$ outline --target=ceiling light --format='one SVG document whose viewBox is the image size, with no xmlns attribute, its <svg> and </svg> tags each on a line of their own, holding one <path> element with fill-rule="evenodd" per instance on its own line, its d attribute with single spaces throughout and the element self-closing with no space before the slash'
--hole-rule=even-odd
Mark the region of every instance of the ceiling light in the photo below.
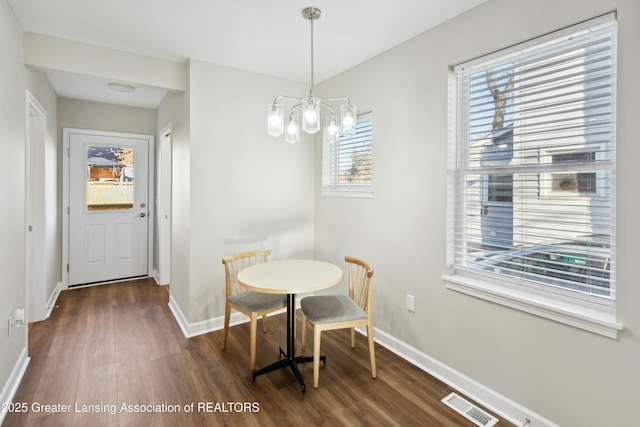
<svg viewBox="0 0 640 427">
<path fill-rule="evenodd" d="M 119 92 L 130 93 L 135 91 L 136 89 L 134 86 L 126 84 L 116 83 L 109 83 L 108 86 L 111 90 Z"/>
<path fill-rule="evenodd" d="M 312 134 L 319 131 L 321 126 L 320 108 L 328 109 L 328 116 L 325 117 L 323 134 L 325 142 L 333 143 L 337 142 L 339 136 L 351 136 L 355 135 L 357 109 L 356 105 L 351 104 L 349 98 L 345 97 L 319 98 L 314 96 L 314 77 L 313 30 L 313 22 L 321 17 L 321 11 L 314 7 L 307 7 L 302 12 L 302 16 L 310 22 L 311 30 L 311 78 L 309 96 L 305 98 L 288 96 L 277 96 L 272 105 L 267 106 L 267 130 L 268 134 L 276 137 L 285 134 L 285 141 L 295 144 L 299 139 L 299 120 L 302 119 L 302 131 Z M 284 106 L 278 103 L 282 100 L 299 101 L 290 108 L 288 124 L 285 131 L 284 114 Z M 339 119 L 335 110 L 328 102 L 342 101 L 347 101 L 340 108 Z M 295 109 L 301 109 L 299 116 L 294 114 Z"/>
</svg>

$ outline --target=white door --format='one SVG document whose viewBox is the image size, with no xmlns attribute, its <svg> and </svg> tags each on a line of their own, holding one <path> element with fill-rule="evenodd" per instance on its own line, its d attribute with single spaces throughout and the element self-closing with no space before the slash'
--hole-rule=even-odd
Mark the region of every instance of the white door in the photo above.
<svg viewBox="0 0 640 427">
<path fill-rule="evenodd" d="M 149 185 L 149 140 L 132 136 L 96 135 L 71 133 L 69 137 L 69 251 L 68 273 L 69 286 L 116 280 L 148 275 Z"/>
</svg>

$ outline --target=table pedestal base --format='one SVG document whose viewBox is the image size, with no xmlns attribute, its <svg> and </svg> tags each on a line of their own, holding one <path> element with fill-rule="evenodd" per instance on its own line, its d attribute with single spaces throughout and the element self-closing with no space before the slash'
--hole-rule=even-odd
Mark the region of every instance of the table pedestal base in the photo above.
<svg viewBox="0 0 640 427">
<path fill-rule="evenodd" d="M 295 294 L 288 294 L 287 303 L 287 347 L 286 351 L 280 348 L 280 353 L 284 358 L 269 365 L 253 372 L 252 376 L 254 381 L 257 376 L 287 367 L 290 367 L 299 383 L 303 394 L 306 392 L 304 380 L 297 366 L 298 363 L 307 363 L 313 361 L 313 356 L 295 356 L 295 298 Z M 322 355 L 321 360 L 326 364 L 326 356 Z"/>
</svg>

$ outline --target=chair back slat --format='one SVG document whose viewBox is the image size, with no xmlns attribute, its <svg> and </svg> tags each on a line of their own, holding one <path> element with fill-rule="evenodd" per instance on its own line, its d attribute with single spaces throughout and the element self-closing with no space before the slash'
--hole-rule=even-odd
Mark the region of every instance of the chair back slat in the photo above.
<svg viewBox="0 0 640 427">
<path fill-rule="evenodd" d="M 348 265 L 348 275 L 349 295 L 357 305 L 370 315 L 371 307 L 372 282 L 373 268 L 368 262 L 354 257 L 346 256 L 345 259 Z"/>
<path fill-rule="evenodd" d="M 272 250 L 256 250 L 242 252 L 223 258 L 222 261 L 225 267 L 226 296 L 228 296 L 246 291 L 246 289 L 240 285 L 237 279 L 238 273 L 245 268 L 260 263 L 267 262 Z"/>
</svg>

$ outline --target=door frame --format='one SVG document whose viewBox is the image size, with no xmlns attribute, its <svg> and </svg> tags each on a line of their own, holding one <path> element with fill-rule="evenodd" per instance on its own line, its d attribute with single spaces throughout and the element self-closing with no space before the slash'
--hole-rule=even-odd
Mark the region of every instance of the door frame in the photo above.
<svg viewBox="0 0 640 427">
<path fill-rule="evenodd" d="M 171 238 L 172 204 L 171 200 L 172 194 L 172 124 L 170 121 L 163 129 L 159 136 L 159 145 L 157 165 L 157 185 L 156 216 L 158 217 L 157 226 L 157 237 L 158 249 L 156 282 L 160 285 L 170 284 L 171 278 Z"/>
<path fill-rule="evenodd" d="M 154 184 L 155 170 L 155 156 L 154 135 L 91 130 L 70 128 L 63 128 L 63 149 L 62 188 L 62 288 L 67 290 L 69 286 L 69 239 L 70 227 L 69 223 L 70 209 L 70 194 L 69 185 L 70 181 L 69 177 L 70 173 L 70 136 L 73 134 L 127 138 L 146 139 L 148 143 L 148 180 L 149 190 L 148 188 L 149 201 L 155 200 Z M 149 208 L 148 221 L 147 264 L 147 277 L 153 268 L 153 251 L 154 245 L 155 215 L 152 214 L 153 210 Z"/>
<path fill-rule="evenodd" d="M 47 176 L 46 160 L 47 112 L 31 92 L 26 90 L 26 184 L 26 233 L 25 240 L 26 261 L 25 268 L 27 321 L 32 322 L 45 320 L 51 312 L 47 310 L 47 249 L 50 243 L 46 241 L 46 202 L 47 194 L 45 182 L 52 177 Z"/>
</svg>

